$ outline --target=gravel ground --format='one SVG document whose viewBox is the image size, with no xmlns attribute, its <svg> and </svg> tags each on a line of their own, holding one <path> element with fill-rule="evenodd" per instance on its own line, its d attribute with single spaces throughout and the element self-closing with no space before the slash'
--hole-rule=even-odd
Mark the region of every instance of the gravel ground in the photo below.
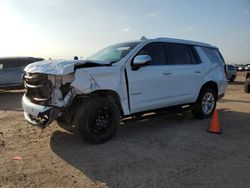
<svg viewBox="0 0 250 188">
<path fill-rule="evenodd" d="M 220 135 L 207 133 L 206 131 L 210 124 L 210 120 L 197 120 L 193 118 L 190 112 L 186 112 L 121 124 L 115 137 L 107 143 L 99 145 L 91 145 L 83 141 L 75 128 L 65 124 L 54 122 L 46 129 L 41 130 L 26 123 L 23 117 L 21 105 L 21 97 L 24 90 L 0 90 L 0 187 L 130 187 L 238 187 L 250 187 L 250 94 L 244 93 L 243 88 L 243 76 L 239 76 L 235 82 L 229 85 L 225 96 L 218 104 L 220 123 L 224 133 Z M 13 160 L 13 156 L 20 156 L 22 160 Z"/>
</svg>

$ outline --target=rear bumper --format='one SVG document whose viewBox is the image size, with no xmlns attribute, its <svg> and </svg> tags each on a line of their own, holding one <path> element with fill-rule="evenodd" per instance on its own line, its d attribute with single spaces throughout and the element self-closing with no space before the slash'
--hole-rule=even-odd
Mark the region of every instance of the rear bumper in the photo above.
<svg viewBox="0 0 250 188">
<path fill-rule="evenodd" d="M 33 125 L 39 126 L 39 127 L 43 128 L 47 127 L 50 123 L 58 117 L 60 113 L 60 109 L 58 108 L 46 106 L 44 106 L 32 103 L 26 96 L 25 93 L 22 98 L 22 105 L 24 112 L 24 116 L 27 121 Z"/>
</svg>

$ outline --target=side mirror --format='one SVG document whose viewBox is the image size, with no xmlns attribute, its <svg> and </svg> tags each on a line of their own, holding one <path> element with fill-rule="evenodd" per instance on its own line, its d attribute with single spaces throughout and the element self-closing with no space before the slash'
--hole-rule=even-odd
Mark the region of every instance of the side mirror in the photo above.
<svg viewBox="0 0 250 188">
<path fill-rule="evenodd" d="M 148 55 L 139 55 L 135 57 L 133 63 L 133 68 L 131 69 L 136 70 L 138 69 L 144 65 L 145 65 L 151 62 L 152 60 L 150 56 Z"/>
</svg>

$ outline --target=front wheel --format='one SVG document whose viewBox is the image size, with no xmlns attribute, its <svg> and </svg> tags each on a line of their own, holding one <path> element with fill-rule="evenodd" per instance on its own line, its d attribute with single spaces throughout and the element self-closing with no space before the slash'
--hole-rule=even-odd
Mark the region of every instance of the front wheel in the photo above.
<svg viewBox="0 0 250 188">
<path fill-rule="evenodd" d="M 120 120 L 120 115 L 118 106 L 112 101 L 106 98 L 102 97 L 92 97 L 85 101 L 79 108 L 76 115 L 75 122 L 76 126 L 78 126 L 80 132 L 82 137 L 88 142 L 92 144 L 99 144 L 107 141 L 113 137 L 116 132 L 118 124 L 119 124 Z"/>
<path fill-rule="evenodd" d="M 192 113 L 194 117 L 198 119 L 202 119 L 209 118 L 213 113 L 216 107 L 216 102 L 217 98 L 215 92 L 212 88 L 204 88 L 200 93 L 195 105 L 194 106 L 192 110 Z"/>
</svg>

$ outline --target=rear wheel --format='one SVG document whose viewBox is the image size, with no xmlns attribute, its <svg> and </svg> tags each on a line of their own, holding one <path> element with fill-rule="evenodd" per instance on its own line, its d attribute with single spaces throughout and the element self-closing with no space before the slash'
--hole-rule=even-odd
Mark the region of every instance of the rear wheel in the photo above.
<svg viewBox="0 0 250 188">
<path fill-rule="evenodd" d="M 192 113 L 195 118 L 200 119 L 209 118 L 213 113 L 216 107 L 216 101 L 217 99 L 215 91 L 211 88 L 208 87 L 208 88 L 203 89 L 200 93 L 195 105 L 194 106 L 192 110 Z"/>
<path fill-rule="evenodd" d="M 119 109 L 115 103 L 108 99 L 103 97 L 93 97 L 86 101 L 80 106 L 75 119 L 75 123 L 78 127 L 82 137 L 88 142 L 92 144 L 99 144 L 104 142 L 107 141 L 113 137 L 117 129 L 117 127 L 120 121 L 120 116 Z"/>
<path fill-rule="evenodd" d="M 235 78 L 236 78 L 234 74 L 230 79 L 229 81 L 232 82 L 234 82 Z"/>
<path fill-rule="evenodd" d="M 244 84 L 244 89 L 246 93 L 250 93 L 250 79 L 246 79 L 245 86 Z"/>
</svg>

